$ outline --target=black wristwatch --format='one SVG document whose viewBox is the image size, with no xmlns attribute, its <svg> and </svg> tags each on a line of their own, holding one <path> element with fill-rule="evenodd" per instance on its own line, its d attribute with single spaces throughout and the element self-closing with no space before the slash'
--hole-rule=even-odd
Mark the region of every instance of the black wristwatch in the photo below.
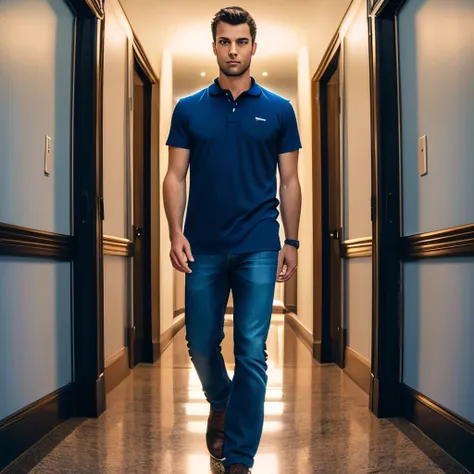
<svg viewBox="0 0 474 474">
<path fill-rule="evenodd" d="M 283 242 L 286 244 L 295 247 L 297 250 L 299 247 L 299 240 L 294 240 L 288 239 Z"/>
</svg>

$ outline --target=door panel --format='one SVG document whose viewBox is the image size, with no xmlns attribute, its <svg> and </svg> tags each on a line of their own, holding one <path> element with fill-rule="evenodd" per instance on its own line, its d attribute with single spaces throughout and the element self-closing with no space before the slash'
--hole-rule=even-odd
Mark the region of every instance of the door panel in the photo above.
<svg viewBox="0 0 474 474">
<path fill-rule="evenodd" d="M 329 250 L 330 254 L 329 259 L 330 305 L 330 319 L 331 359 L 341 366 L 343 361 L 341 343 L 341 277 L 341 243 L 342 239 L 341 218 L 341 191 L 340 180 L 341 176 L 340 163 L 340 121 L 339 66 L 327 83 L 327 108 L 326 112 L 327 124 L 328 191 L 328 218 L 330 238 Z"/>
<path fill-rule="evenodd" d="M 133 139 L 133 218 L 134 228 L 132 237 L 134 242 L 133 261 L 133 309 L 135 325 L 135 336 L 134 361 L 142 361 L 144 357 L 144 344 L 145 338 L 144 321 L 143 280 L 143 247 L 144 191 L 143 186 L 144 182 L 143 178 L 144 170 L 144 84 L 137 71 L 134 71 L 134 82 Z"/>
</svg>

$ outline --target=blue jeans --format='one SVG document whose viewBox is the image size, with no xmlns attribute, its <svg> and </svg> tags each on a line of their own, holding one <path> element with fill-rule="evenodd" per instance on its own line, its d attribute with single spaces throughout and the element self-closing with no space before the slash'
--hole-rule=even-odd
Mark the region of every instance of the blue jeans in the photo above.
<svg viewBox="0 0 474 474">
<path fill-rule="evenodd" d="M 264 404 L 267 382 L 266 343 L 271 318 L 279 253 L 274 250 L 240 255 L 194 255 L 195 261 L 190 264 L 193 273 L 186 274 L 185 309 L 186 338 L 191 359 L 201 381 L 206 398 L 214 410 L 226 410 L 225 442 L 224 446 L 225 466 L 240 463 L 252 467 L 261 437 L 264 418 Z M 233 381 L 229 378 L 221 352 L 221 343 L 224 337 L 224 315 L 231 288 L 234 302 L 234 347 L 235 367 Z"/>
</svg>

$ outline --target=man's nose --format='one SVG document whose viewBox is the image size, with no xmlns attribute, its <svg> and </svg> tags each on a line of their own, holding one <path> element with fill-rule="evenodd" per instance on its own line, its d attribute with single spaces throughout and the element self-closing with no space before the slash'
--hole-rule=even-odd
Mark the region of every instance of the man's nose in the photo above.
<svg viewBox="0 0 474 474">
<path fill-rule="evenodd" d="M 233 57 L 237 56 L 238 53 L 237 52 L 236 43 L 231 43 L 230 49 L 229 52 L 229 56 Z"/>
</svg>

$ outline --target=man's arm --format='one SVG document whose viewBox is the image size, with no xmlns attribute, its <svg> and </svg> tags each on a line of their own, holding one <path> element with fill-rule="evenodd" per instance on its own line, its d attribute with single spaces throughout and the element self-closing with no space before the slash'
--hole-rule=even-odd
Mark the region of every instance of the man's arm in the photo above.
<svg viewBox="0 0 474 474">
<path fill-rule="evenodd" d="M 301 206 L 302 199 L 301 190 L 298 174 L 298 162 L 299 150 L 293 152 L 287 153 L 279 156 L 280 188 L 281 211 L 283 224 L 285 232 L 286 239 L 297 240 L 300 220 Z"/>
<path fill-rule="evenodd" d="M 186 205 L 186 177 L 189 165 L 190 150 L 186 149 L 169 146 L 169 161 L 168 170 L 163 183 L 163 192 L 164 206 L 168 222 L 171 245 L 170 257 L 173 265 L 177 270 L 191 273 L 186 261 L 193 261 L 192 255 L 189 243 L 182 232 L 184 214 Z"/>
<path fill-rule="evenodd" d="M 286 238 L 292 240 L 298 240 L 298 235 L 302 201 L 301 188 L 298 176 L 298 162 L 299 150 L 279 155 L 280 189 L 281 215 Z M 294 247 L 288 246 L 284 246 L 280 256 L 280 261 L 278 271 L 278 282 L 286 282 L 293 276 L 296 270 L 298 260 L 297 251 Z"/>
</svg>

